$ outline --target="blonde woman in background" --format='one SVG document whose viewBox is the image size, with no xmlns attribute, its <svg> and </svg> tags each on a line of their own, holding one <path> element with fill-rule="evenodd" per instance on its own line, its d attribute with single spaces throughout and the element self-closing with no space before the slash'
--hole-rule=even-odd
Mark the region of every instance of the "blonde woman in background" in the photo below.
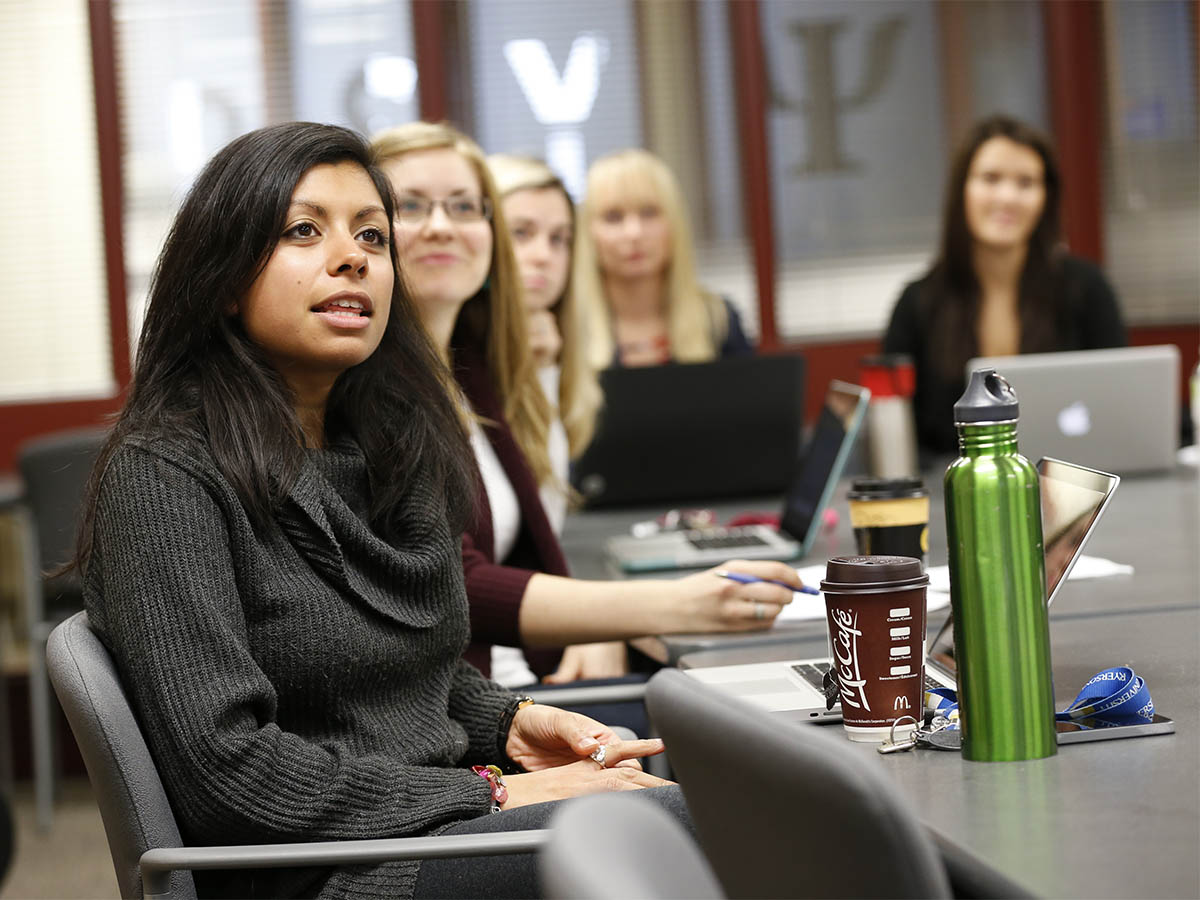
<svg viewBox="0 0 1200 900">
<path fill-rule="evenodd" d="M 400 266 L 426 330 L 452 372 L 471 414 L 472 442 L 482 479 L 476 518 L 463 538 L 463 560 L 473 638 L 466 657 L 487 672 L 491 669 L 490 645 L 522 647 L 535 676 L 553 673 L 558 654 L 536 653 L 534 649 L 623 640 L 641 635 L 679 632 L 756 630 L 766 628 L 792 596 L 787 588 L 771 583 L 739 584 L 706 571 L 673 581 L 593 582 L 568 578 L 566 562 L 537 491 L 552 475 L 547 446 L 550 411 L 534 370 L 516 261 L 498 190 L 477 144 L 447 125 L 411 123 L 382 132 L 372 140 L 373 155 L 389 178 L 396 197 L 395 239 Z M 613 676 L 624 670 L 624 659 L 593 658 L 588 648 L 571 646 L 563 656 L 555 680 Z M 801 587 L 794 569 L 781 563 L 733 562 L 724 567 Z"/>
<path fill-rule="evenodd" d="M 503 213 L 509 227 L 523 287 L 530 346 L 542 385 L 557 414 L 550 423 L 549 448 L 553 472 L 563 487 L 568 483 L 568 460 L 578 458 L 591 439 L 602 398 L 595 371 L 587 359 L 582 311 L 571 287 L 572 250 L 575 238 L 575 209 L 563 182 L 544 162 L 528 157 L 499 154 L 488 157 L 488 164 L 503 198 Z M 560 534 L 567 504 L 566 491 L 542 492 L 556 533 Z"/>
<path fill-rule="evenodd" d="M 692 237 L 682 191 L 668 167 L 651 152 L 633 148 L 599 158 L 589 169 L 586 196 L 581 209 L 581 234 L 574 266 L 574 287 L 586 314 L 590 361 L 594 367 L 655 365 L 670 362 L 701 362 L 753 352 L 731 303 L 701 288 L 696 275 Z"/>
</svg>

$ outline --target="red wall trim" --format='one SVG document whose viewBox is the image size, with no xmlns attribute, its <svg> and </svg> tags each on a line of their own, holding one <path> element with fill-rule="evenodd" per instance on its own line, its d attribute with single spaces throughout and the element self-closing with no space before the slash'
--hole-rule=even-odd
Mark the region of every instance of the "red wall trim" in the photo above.
<svg viewBox="0 0 1200 900">
<path fill-rule="evenodd" d="M 1174 325 L 1132 327 L 1128 329 L 1130 345 L 1143 346 L 1166 344 L 1175 344 L 1180 352 L 1180 395 L 1181 402 L 1188 397 L 1190 375 L 1200 360 L 1200 328 L 1194 324 L 1186 326 Z"/>
<path fill-rule="evenodd" d="M 805 358 L 805 423 L 814 423 L 820 413 L 829 381 L 836 379 L 855 384 L 859 383 L 859 362 L 862 357 L 880 352 L 880 339 L 875 339 L 845 341 L 847 342 L 811 344 L 790 344 L 783 348 L 783 352 L 802 354 Z"/>
<path fill-rule="evenodd" d="M 1062 174 L 1062 216 L 1065 237 L 1073 252 L 1099 263 L 1103 263 L 1103 187 L 1100 158 L 1103 132 L 1103 87 L 1105 79 L 1102 55 L 1101 10 L 1096 0 L 1043 0 L 1046 41 L 1046 68 L 1052 123 Z"/>
<path fill-rule="evenodd" d="M 123 398 L 119 396 L 102 399 L 31 404 L 14 404 L 0 405 L 0 473 L 7 473 L 15 470 L 17 450 L 22 443 L 31 438 L 63 430 L 99 425 L 119 409 Z"/>
<path fill-rule="evenodd" d="M 449 119 L 449 105 L 446 87 L 447 81 L 447 66 L 445 49 L 446 37 L 443 22 L 442 0 L 412 0 L 411 7 L 414 45 L 418 75 L 418 88 L 420 115 L 423 120 L 437 122 Z"/>
<path fill-rule="evenodd" d="M 805 421 L 812 423 L 819 414 L 828 382 L 835 378 L 857 384 L 859 376 L 859 361 L 862 357 L 881 352 L 880 340 L 874 339 L 818 344 L 790 344 L 783 348 L 783 352 L 803 354 L 806 358 L 806 394 Z M 1200 329 L 1194 323 L 1153 326 L 1138 326 L 1128 328 L 1129 343 L 1135 346 L 1175 344 L 1180 350 L 1180 402 L 1187 396 L 1189 377 L 1200 359 Z"/>
<path fill-rule="evenodd" d="M 760 320 L 760 349 L 770 351 L 780 347 L 775 314 L 775 255 L 771 187 L 765 111 L 770 103 L 762 42 L 758 0 L 732 0 L 728 3 L 734 62 L 735 85 L 743 178 L 745 221 L 753 245 Z"/>
</svg>

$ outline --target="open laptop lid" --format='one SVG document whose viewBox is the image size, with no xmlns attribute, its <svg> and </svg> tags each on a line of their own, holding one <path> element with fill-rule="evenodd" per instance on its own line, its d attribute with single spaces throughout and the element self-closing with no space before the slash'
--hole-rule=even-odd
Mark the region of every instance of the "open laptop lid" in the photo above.
<svg viewBox="0 0 1200 900">
<path fill-rule="evenodd" d="M 706 363 L 671 364 L 641 368 L 610 368 L 599 374 L 605 398 L 593 442 L 572 468 L 572 481 L 590 507 L 707 501 L 716 497 L 778 495 L 795 473 L 803 421 L 805 360 L 800 354 L 738 356 Z"/>
<path fill-rule="evenodd" d="M 1073 459 L 1103 470 L 1122 473 L 1165 470 L 1174 467 L 1179 435 L 1179 349 L 1172 344 L 976 358 L 967 363 L 967 378 L 973 367 L 994 367 L 1009 381 L 1020 399 L 1020 444 L 1029 459 L 1047 456 Z"/>
<path fill-rule="evenodd" d="M 833 379 L 829 384 L 823 406 L 802 460 L 786 494 L 780 529 L 802 545 L 801 555 L 807 555 L 820 531 L 822 515 L 831 498 L 861 426 L 870 398 L 870 391 L 862 387 Z"/>
<path fill-rule="evenodd" d="M 1048 606 L 1054 600 L 1106 509 L 1120 481 L 1118 476 L 1060 460 L 1047 457 L 1038 462 L 1042 515 Z M 955 670 L 952 619 L 948 618 L 929 645 L 927 663 L 941 670 L 952 677 Z"/>
</svg>

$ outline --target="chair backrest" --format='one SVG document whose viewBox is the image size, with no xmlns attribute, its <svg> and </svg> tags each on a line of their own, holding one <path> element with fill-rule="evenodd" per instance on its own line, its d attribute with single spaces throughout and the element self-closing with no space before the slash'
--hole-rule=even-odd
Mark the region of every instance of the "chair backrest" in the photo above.
<svg viewBox="0 0 1200 900">
<path fill-rule="evenodd" d="M 50 568 L 67 562 L 72 556 L 85 488 L 99 450 L 108 432 L 106 428 L 87 428 L 56 433 L 28 441 L 18 450 L 18 466 L 24 486 L 26 499 L 35 519 L 41 566 Z"/>
<path fill-rule="evenodd" d="M 651 679 L 647 692 L 647 711 L 663 739 L 695 823 L 700 845 L 729 897 L 948 897 L 952 895 L 945 867 L 932 841 L 896 789 L 872 763 L 848 745 L 840 729 L 828 734 L 821 726 L 788 723 L 719 692 L 677 670 L 662 670 Z"/>
<path fill-rule="evenodd" d="M 725 896 L 702 853 L 682 824 L 653 802 L 633 792 L 583 797 L 563 804 L 550 823 L 551 835 L 538 860 L 545 896 L 565 900 L 625 900 L 629 898 L 721 898 Z"/>
<path fill-rule="evenodd" d="M 139 898 L 143 895 L 138 861 L 146 850 L 157 847 L 182 847 L 183 843 L 161 779 L 109 653 L 89 626 L 86 613 L 80 612 L 65 620 L 52 631 L 47 645 L 47 661 L 50 678 L 82 754 L 102 817 L 122 897 Z M 170 889 L 172 897 L 196 897 L 195 885 L 190 871 L 174 871 Z"/>
</svg>

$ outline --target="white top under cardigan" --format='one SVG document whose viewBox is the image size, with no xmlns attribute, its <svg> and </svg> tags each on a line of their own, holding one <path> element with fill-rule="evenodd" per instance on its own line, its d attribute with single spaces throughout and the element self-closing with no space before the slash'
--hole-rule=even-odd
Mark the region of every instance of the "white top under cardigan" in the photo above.
<svg viewBox="0 0 1200 900">
<path fill-rule="evenodd" d="M 494 539 L 494 559 L 500 563 L 512 552 L 520 529 L 520 511 L 515 492 L 490 442 L 477 421 L 472 416 L 470 439 L 491 510 Z M 567 436 L 557 406 L 560 371 L 558 366 L 545 366 L 538 371 L 539 379 L 554 412 L 548 436 L 548 448 L 554 480 L 541 486 L 540 497 L 555 536 L 561 536 L 567 509 L 567 495 L 564 487 L 567 483 L 569 456 Z M 538 680 L 528 666 L 520 648 L 493 645 L 491 652 L 492 679 L 503 685 L 511 687 L 532 685 Z"/>
</svg>

